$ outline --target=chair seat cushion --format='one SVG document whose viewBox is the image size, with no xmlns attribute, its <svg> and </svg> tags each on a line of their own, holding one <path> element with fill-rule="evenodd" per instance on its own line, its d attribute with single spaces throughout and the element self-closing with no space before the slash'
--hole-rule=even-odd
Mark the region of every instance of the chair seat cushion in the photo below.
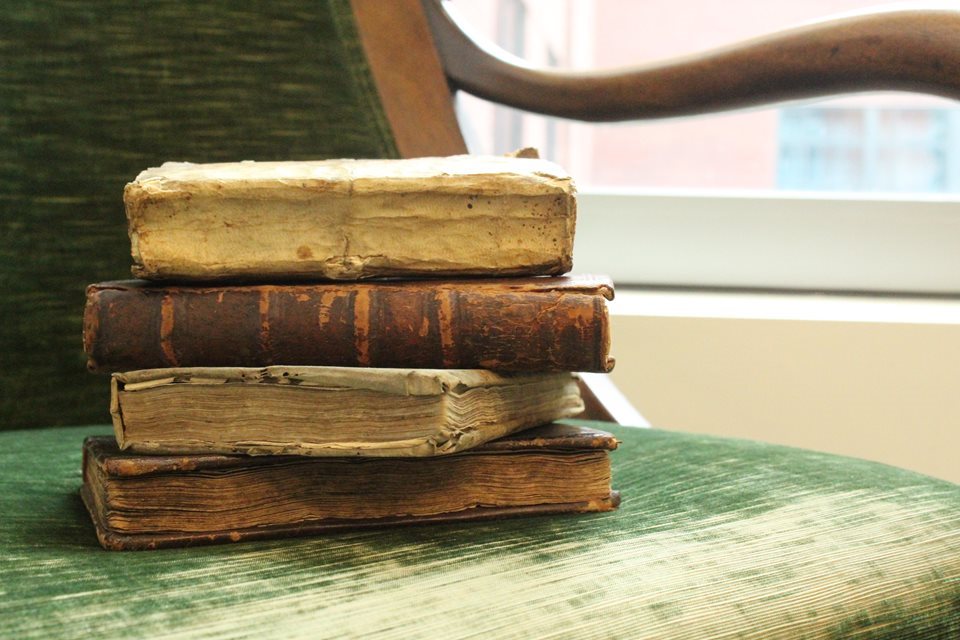
<svg viewBox="0 0 960 640">
<path fill-rule="evenodd" d="M 764 444 L 657 430 L 602 425 L 623 442 L 614 454 L 614 487 L 623 494 L 620 510 L 606 514 L 542 517 L 482 523 L 423 526 L 337 534 L 322 537 L 150 552 L 108 552 L 101 550 L 79 498 L 81 441 L 85 435 L 110 432 L 103 427 L 0 432 L 0 637 L 270 637 L 331 637 L 380 635 L 406 638 L 467 636 L 525 638 L 561 637 L 700 638 L 960 638 L 960 486 L 875 463 Z"/>
</svg>

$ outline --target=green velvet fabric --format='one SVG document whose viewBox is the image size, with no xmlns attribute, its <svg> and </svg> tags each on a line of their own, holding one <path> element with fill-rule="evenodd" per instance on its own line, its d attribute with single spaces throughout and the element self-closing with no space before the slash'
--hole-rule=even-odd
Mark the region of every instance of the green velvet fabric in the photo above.
<svg viewBox="0 0 960 640">
<path fill-rule="evenodd" d="M 142 170 L 167 160 L 216 161 L 299 159 L 333 157 L 397 157 L 397 152 L 360 46 L 348 0 L 274 0 L 260 3 L 115 0 L 14 0 L 0 3 L 0 207 L 0 350 L 5 361 L 0 373 L 0 428 L 98 422 L 108 417 L 104 380 L 85 374 L 80 335 L 85 284 L 129 276 L 130 251 L 121 199 L 123 186 Z"/>
<path fill-rule="evenodd" d="M 81 441 L 86 434 L 109 432 L 106 428 L 65 428 L 0 433 L 0 637 L 35 638 L 68 637 L 359 637 L 652 638 L 954 639 L 960 636 L 960 486 L 878 464 L 763 444 L 662 431 L 607 426 L 623 443 L 613 454 L 615 487 L 623 493 L 618 512 L 344 533 L 322 537 L 150 552 L 107 552 L 100 549 L 79 498 Z"/>
</svg>

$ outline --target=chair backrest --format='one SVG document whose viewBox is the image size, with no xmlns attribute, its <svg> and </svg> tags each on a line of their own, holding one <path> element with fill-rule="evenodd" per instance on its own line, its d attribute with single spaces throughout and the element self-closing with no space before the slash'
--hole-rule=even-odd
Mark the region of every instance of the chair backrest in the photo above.
<svg viewBox="0 0 960 640">
<path fill-rule="evenodd" d="M 394 157 L 399 155 L 360 42 L 350 0 L 308 3 L 286 0 L 259 3 L 110 0 L 50 1 L 1 4 L 3 64 L 0 68 L 0 159 L 0 226 L 0 353 L 0 429 L 46 425 L 103 422 L 108 419 L 107 380 L 86 372 L 81 343 L 81 320 L 86 284 L 129 277 L 130 253 L 121 198 L 123 186 L 143 169 L 171 159 L 196 162 L 341 157 Z"/>
</svg>

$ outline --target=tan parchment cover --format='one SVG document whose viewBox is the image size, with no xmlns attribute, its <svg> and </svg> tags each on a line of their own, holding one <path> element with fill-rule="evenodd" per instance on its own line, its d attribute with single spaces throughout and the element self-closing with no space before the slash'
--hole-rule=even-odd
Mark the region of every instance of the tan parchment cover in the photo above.
<svg viewBox="0 0 960 640">
<path fill-rule="evenodd" d="M 124 191 L 135 276 L 150 279 L 310 278 L 353 279 L 378 276 L 459 275 L 557 275 L 571 270 L 576 209 L 574 184 L 559 166 L 540 159 L 484 156 L 458 156 L 399 160 L 337 160 L 302 162 L 249 162 L 214 164 L 167 163 L 143 172 Z"/>
</svg>

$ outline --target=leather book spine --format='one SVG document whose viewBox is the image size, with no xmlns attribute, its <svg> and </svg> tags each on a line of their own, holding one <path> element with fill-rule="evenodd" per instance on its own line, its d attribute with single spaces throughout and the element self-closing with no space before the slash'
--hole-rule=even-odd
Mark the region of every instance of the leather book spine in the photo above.
<svg viewBox="0 0 960 640">
<path fill-rule="evenodd" d="M 219 366 L 251 367 L 285 365 L 488 369 L 498 371 L 576 371 L 607 372 L 614 366 L 609 354 L 609 323 L 605 297 L 601 291 L 517 289 L 462 285 L 443 287 L 330 283 L 309 285 L 192 287 L 170 286 L 147 287 L 109 283 L 88 287 L 84 324 L 84 344 L 90 371 L 111 372 L 164 367 Z"/>
</svg>

